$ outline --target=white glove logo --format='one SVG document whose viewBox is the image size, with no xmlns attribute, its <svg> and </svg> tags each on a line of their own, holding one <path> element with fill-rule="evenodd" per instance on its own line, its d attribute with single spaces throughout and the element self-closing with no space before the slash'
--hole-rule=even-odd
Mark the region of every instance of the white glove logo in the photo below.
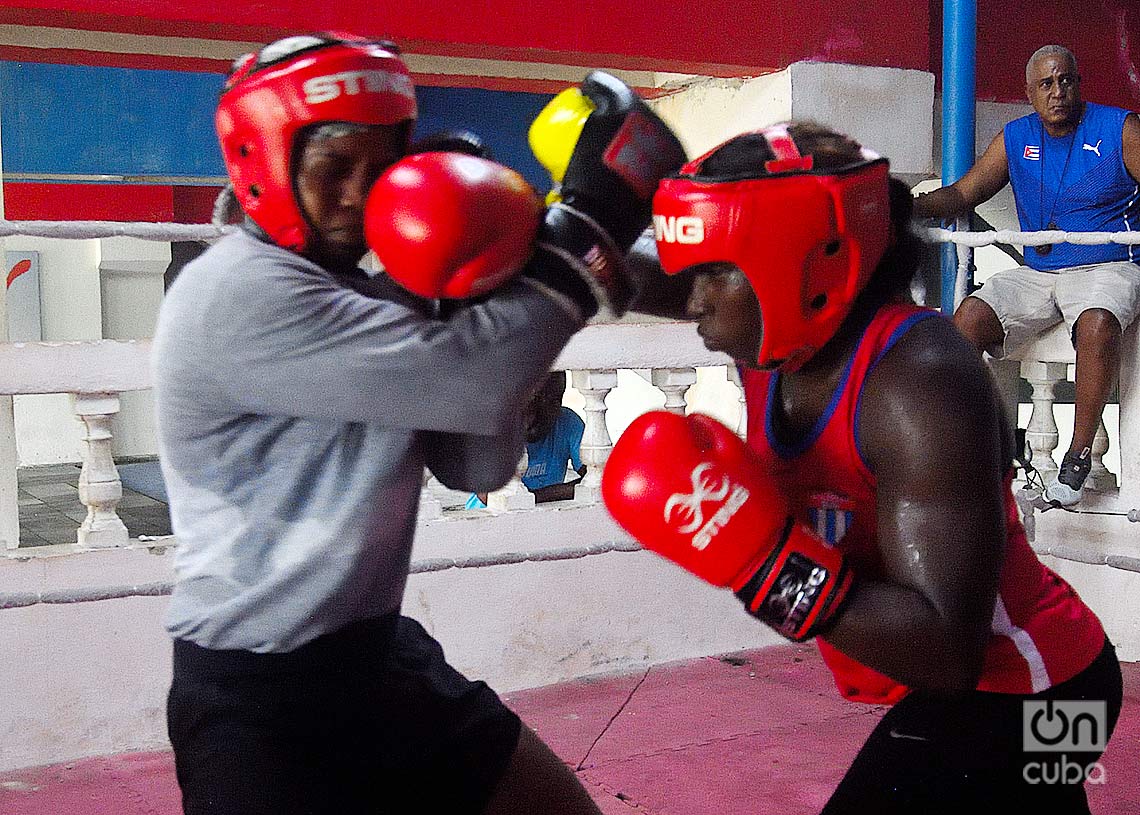
<svg viewBox="0 0 1140 815">
<path fill-rule="evenodd" d="M 704 522 L 702 504 L 706 501 L 721 501 L 727 496 L 729 489 L 728 476 L 722 477 L 718 485 L 704 474 L 712 467 L 711 463 L 706 462 L 695 467 L 691 474 L 693 493 L 674 493 L 666 502 L 664 508 L 664 516 L 666 523 L 672 523 L 673 510 L 679 508 L 681 519 L 688 517 L 688 522 L 678 528 L 678 532 L 686 534 L 696 531 Z"/>
</svg>

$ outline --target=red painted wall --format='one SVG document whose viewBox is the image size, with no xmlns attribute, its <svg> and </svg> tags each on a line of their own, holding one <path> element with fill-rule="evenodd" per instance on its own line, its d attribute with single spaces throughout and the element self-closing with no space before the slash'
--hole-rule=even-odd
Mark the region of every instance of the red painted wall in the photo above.
<svg viewBox="0 0 1140 815">
<path fill-rule="evenodd" d="M 924 69 L 928 62 L 929 21 L 924 7 L 902 0 L 854 3 L 844 0 L 682 0 L 656 4 L 586 0 L 497 0 L 482 12 L 470 7 L 458 15 L 450 2 L 387 3 L 379 10 L 374 0 L 347 0 L 331 3 L 285 0 L 271 4 L 249 0 L 153 0 L 145 5 L 146 17 L 140 17 L 138 0 L 20 0 L 0 10 L 0 22 L 166 35 L 265 40 L 287 29 L 338 29 L 390 36 L 416 52 L 538 61 L 596 61 L 597 56 L 615 67 L 691 70 L 727 74 L 756 73 L 783 68 L 795 60 L 810 59 Z"/>
<path fill-rule="evenodd" d="M 897 0 L 853 3 L 848 0 L 685 0 L 656 4 L 587 0 L 495 0 L 484 9 L 455 15 L 452 4 L 436 0 L 419 3 L 385 3 L 378 8 L 374 0 L 314 4 L 306 0 L 150 0 L 142 17 L 138 0 L 16 0 L 0 8 L 0 24 L 42 25 L 164 35 L 263 41 L 297 29 L 337 28 L 393 37 L 415 52 L 532 61 L 584 62 L 603 61 L 616 67 L 651 68 L 731 75 L 777 70 L 800 58 L 924 69 L 940 75 L 942 0 L 918 4 Z M 1022 101 L 1025 61 L 1038 46 L 1055 41 L 1072 49 L 1080 60 L 1085 96 L 1105 103 L 1140 109 L 1140 2 L 1135 0 L 978 0 L 978 97 L 985 100 Z"/>
<path fill-rule="evenodd" d="M 1078 3 L 1071 0 L 978 0 L 977 57 L 977 97 L 981 100 L 1008 102 L 1026 102 L 1024 72 L 1026 61 L 1038 47 L 1048 44 L 1060 44 L 1072 50 L 1078 59 L 1084 97 L 1089 100 L 1136 110 L 1140 108 L 1140 2 L 1136 0 L 1086 0 Z M 928 70 L 941 77 L 942 1 L 931 0 L 929 15 L 931 22 L 931 59 Z"/>
</svg>

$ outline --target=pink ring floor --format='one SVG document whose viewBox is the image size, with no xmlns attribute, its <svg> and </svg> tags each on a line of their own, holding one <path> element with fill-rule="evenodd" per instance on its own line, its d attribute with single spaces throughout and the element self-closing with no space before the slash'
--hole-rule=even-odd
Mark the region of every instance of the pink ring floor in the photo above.
<svg viewBox="0 0 1140 815">
<path fill-rule="evenodd" d="M 577 773 L 606 815 L 744 815 L 760 811 L 799 815 L 818 812 L 883 710 L 840 700 L 813 646 L 791 645 L 660 665 L 638 672 L 579 680 L 508 694 L 503 697 Z M 99 757 L 0 774 L 0 812 L 4 815 L 176 815 L 181 812 L 170 752 L 147 752 Z M 1105 784 L 1088 786 L 1091 809 L 1098 815 L 1140 813 L 1140 663 L 1124 664 L 1125 704 L 1118 726 L 1103 760 Z"/>
</svg>

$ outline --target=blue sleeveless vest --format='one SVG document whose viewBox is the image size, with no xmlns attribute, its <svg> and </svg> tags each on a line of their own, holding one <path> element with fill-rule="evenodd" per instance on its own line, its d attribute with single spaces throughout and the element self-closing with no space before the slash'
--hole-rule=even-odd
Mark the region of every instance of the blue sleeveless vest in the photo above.
<svg viewBox="0 0 1140 815">
<path fill-rule="evenodd" d="M 1045 230 L 1051 222 L 1065 231 L 1134 231 L 1140 224 L 1140 187 L 1129 174 L 1123 162 L 1122 129 L 1128 110 L 1085 102 L 1083 117 L 1074 133 L 1056 138 L 1049 136 L 1036 112 L 1005 125 L 1004 138 L 1010 177 L 1022 231 Z M 1043 256 L 1032 247 L 1025 247 L 1025 263 L 1038 270 L 1053 271 L 1068 267 L 1119 260 L 1140 261 L 1140 246 L 1113 244 L 1086 246 L 1063 243 L 1055 245 L 1050 253 Z"/>
</svg>

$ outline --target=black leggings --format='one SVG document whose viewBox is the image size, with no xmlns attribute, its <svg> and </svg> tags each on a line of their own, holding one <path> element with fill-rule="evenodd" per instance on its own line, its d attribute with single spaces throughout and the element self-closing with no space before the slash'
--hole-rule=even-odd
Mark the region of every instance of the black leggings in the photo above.
<svg viewBox="0 0 1140 815">
<path fill-rule="evenodd" d="M 914 692 L 891 709 L 873 731 L 823 811 L 823 815 L 922 813 L 966 813 L 998 811 L 999 804 L 1036 815 L 1089 812 L 1083 781 L 1104 780 L 1099 751 L 1067 752 L 1025 752 L 1025 702 L 1058 701 L 1104 701 L 1107 731 L 1101 741 L 1106 742 L 1116 724 L 1122 705 L 1122 676 L 1113 646 L 1108 641 L 1092 664 L 1074 678 L 1035 695 L 1020 695 L 974 692 L 950 699 Z M 1088 739 L 1092 731 L 1085 728 L 1081 736 Z"/>
</svg>

